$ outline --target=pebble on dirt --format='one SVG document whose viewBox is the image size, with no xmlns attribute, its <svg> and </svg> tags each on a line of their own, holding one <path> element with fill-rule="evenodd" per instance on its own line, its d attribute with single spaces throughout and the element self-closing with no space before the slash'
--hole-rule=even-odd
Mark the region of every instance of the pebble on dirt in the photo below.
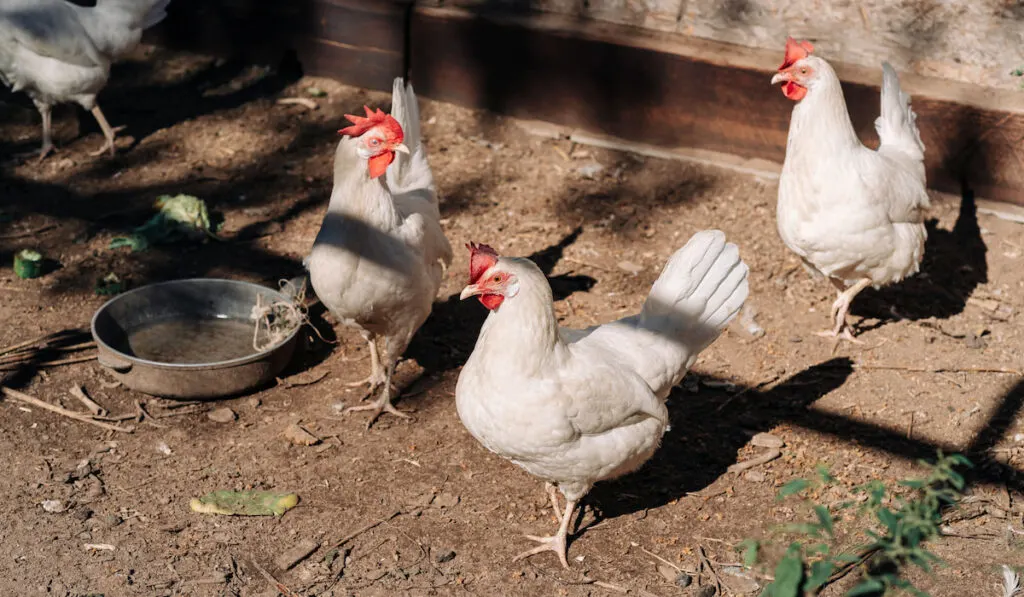
<svg viewBox="0 0 1024 597">
<path fill-rule="evenodd" d="M 219 423 L 230 423 L 236 420 L 237 416 L 235 412 L 229 408 L 225 407 L 222 407 L 209 412 L 207 416 L 212 421 Z"/>
</svg>

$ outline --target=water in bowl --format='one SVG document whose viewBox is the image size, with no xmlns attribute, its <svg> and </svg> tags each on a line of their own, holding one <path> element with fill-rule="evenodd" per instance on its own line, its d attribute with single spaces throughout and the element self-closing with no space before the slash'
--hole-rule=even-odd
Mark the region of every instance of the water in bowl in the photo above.
<svg viewBox="0 0 1024 597">
<path fill-rule="evenodd" d="M 157 322 L 141 328 L 131 333 L 128 339 L 129 354 L 141 359 L 163 363 L 180 364 L 198 364 L 219 362 L 251 355 L 257 352 L 253 347 L 254 322 L 240 319 L 181 319 Z"/>
</svg>

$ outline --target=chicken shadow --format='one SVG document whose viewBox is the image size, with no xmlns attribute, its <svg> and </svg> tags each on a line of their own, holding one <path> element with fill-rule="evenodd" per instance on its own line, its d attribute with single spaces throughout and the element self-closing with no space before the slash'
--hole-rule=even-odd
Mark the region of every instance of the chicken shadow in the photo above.
<svg viewBox="0 0 1024 597">
<path fill-rule="evenodd" d="M 933 318 L 945 319 L 961 313 L 975 289 L 988 281 L 987 248 L 982 237 L 977 217 L 977 208 L 973 191 L 964 189 L 957 220 L 951 231 L 938 228 L 935 218 L 925 222 L 928 234 L 920 273 L 894 285 L 876 290 L 869 288 L 858 295 L 851 310 L 854 315 L 880 319 L 877 323 L 860 327 L 862 331 L 878 328 L 888 322 L 902 319 L 919 320 Z"/>
<path fill-rule="evenodd" d="M 755 433 L 767 431 L 783 422 L 800 418 L 808 413 L 817 400 L 840 387 L 853 372 L 853 362 L 845 357 L 837 357 L 807 368 L 766 391 L 742 386 L 730 391 L 702 386 L 695 395 L 680 387 L 674 389 L 668 400 L 671 429 L 665 434 L 662 444 L 649 462 L 636 472 L 618 479 L 597 484 L 584 500 L 595 512 L 595 522 L 663 506 L 710 485 L 727 472 L 728 467 L 736 462 L 737 453 Z"/>
</svg>

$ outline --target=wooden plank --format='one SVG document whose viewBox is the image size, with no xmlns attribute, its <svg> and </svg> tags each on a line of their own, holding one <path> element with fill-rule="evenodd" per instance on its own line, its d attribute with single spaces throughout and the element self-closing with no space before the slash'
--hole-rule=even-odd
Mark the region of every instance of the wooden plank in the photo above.
<svg viewBox="0 0 1024 597">
<path fill-rule="evenodd" d="M 256 62 L 277 63 L 290 51 L 294 51 L 307 74 L 332 77 L 353 85 L 382 90 L 390 89 L 393 78 L 405 73 L 405 51 L 410 0 L 304 0 L 297 2 L 249 2 L 241 0 L 175 0 L 169 9 L 167 19 L 147 35 L 147 40 L 169 47 L 239 57 Z"/>
<path fill-rule="evenodd" d="M 768 83 L 782 56 L 757 50 L 553 15 L 525 15 L 447 8 L 418 7 L 412 12 L 410 56 L 412 77 L 423 96 L 524 118 L 539 119 L 638 142 L 671 147 L 683 146 L 775 161 L 783 160 L 792 104 Z M 925 146 L 929 184 L 940 191 L 958 193 L 964 178 L 979 196 L 1024 204 L 1024 166 L 1015 146 L 1024 136 L 1024 99 L 1020 95 L 910 75 L 900 77 L 905 90 L 911 94 Z M 877 143 L 872 123 L 878 114 L 880 71 L 833 63 L 842 78 L 852 121 L 866 144 Z"/>
</svg>

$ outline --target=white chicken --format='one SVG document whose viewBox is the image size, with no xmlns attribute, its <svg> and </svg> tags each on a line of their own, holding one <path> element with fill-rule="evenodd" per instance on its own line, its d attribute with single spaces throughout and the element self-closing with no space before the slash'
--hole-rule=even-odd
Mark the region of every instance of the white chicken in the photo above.
<svg viewBox="0 0 1024 597">
<path fill-rule="evenodd" d="M 107 83 L 111 63 L 129 52 L 139 43 L 143 30 L 160 22 L 166 15 L 166 8 L 171 0 L 97 0 L 95 6 L 80 6 L 64 0 L 0 0 L 0 79 L 15 92 L 24 91 L 32 99 L 42 118 L 42 143 L 38 159 L 43 159 L 55 149 L 52 142 L 51 106 L 65 102 L 75 102 L 91 112 L 97 121 L 105 138 L 105 144 L 91 155 L 98 155 L 106 151 L 113 155 L 115 131 L 109 124 L 96 102 L 96 96 Z"/>
<path fill-rule="evenodd" d="M 379 397 L 370 405 L 350 407 L 346 412 L 371 410 L 370 426 L 382 412 L 408 417 L 392 405 L 392 378 L 396 365 L 413 336 L 429 315 L 445 270 L 452 260 L 452 249 L 442 229 L 433 178 L 420 137 L 419 109 L 413 89 L 400 78 L 394 80 L 392 115 L 365 107 L 366 117 L 346 116 L 354 124 L 338 132 L 345 136 L 337 146 L 334 164 L 334 186 L 328 209 L 307 262 L 312 287 L 326 308 L 345 325 L 357 328 L 369 345 L 372 371 L 367 379 L 352 385 L 370 384 L 367 398 L 379 390 Z"/>
<path fill-rule="evenodd" d="M 927 236 L 923 218 L 929 203 L 925 185 L 924 150 L 907 95 L 901 90 L 897 75 L 890 65 L 884 62 L 880 117 L 874 123 L 881 143 L 876 151 L 860 143 L 849 117 L 839 79 L 828 62 L 812 54 L 812 44 L 788 39 L 784 63 L 772 79 L 772 84 L 782 82 L 784 95 L 795 102 L 789 130 L 786 154 L 779 185 L 777 223 L 782 240 L 814 274 L 828 277 L 839 293 L 832 307 L 833 327 L 818 334 L 856 342 L 845 321 L 853 298 L 868 286 L 878 287 L 899 281 L 919 270 Z"/>
<path fill-rule="evenodd" d="M 568 567 L 566 550 L 569 528 L 577 505 L 594 483 L 627 474 L 643 465 L 657 449 L 670 421 L 664 401 L 703 349 L 712 343 L 742 306 L 748 294 L 747 267 L 721 231 L 701 231 L 671 257 L 638 314 L 614 322 L 581 330 L 559 328 L 553 307 L 551 287 L 540 269 L 528 259 L 500 257 L 487 245 L 470 245 L 470 284 L 460 293 L 463 299 L 475 295 L 490 310 L 475 347 L 459 377 L 456 390 L 457 411 L 466 428 L 482 445 L 544 480 L 560 527 L 552 537 L 527 536 L 541 545 L 517 556 L 516 560 L 549 550 L 556 552 L 563 566 Z M 558 507 L 556 486 L 567 501 L 564 511 Z"/>
</svg>

